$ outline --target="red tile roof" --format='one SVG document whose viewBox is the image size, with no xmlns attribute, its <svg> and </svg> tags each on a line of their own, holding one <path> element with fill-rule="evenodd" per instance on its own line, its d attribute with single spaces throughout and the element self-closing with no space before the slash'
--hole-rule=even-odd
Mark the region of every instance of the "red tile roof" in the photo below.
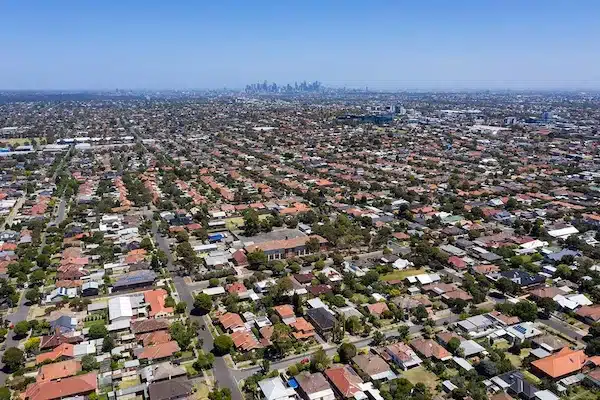
<svg viewBox="0 0 600 400">
<path fill-rule="evenodd" d="M 76 360 L 68 360 L 60 362 L 43 365 L 40 369 L 36 378 L 36 382 L 43 382 L 55 380 L 64 378 L 75 375 L 82 370 L 82 366 L 80 361 Z"/>
<path fill-rule="evenodd" d="M 531 365 L 545 374 L 553 378 L 557 378 L 577 372 L 581 370 L 588 359 L 583 350 L 572 350 L 566 347 L 554 354 L 549 356 L 532 362 Z"/>
<path fill-rule="evenodd" d="M 143 349 L 138 355 L 138 359 L 147 359 L 151 360 L 165 358 L 171 356 L 176 352 L 180 351 L 180 348 L 176 341 L 168 342 L 145 347 Z"/>
<path fill-rule="evenodd" d="M 269 241 L 252 245 L 246 247 L 247 252 L 252 252 L 256 250 L 270 251 L 277 250 L 293 249 L 305 246 L 309 239 L 313 238 L 317 238 L 321 244 L 327 243 L 327 240 L 320 236 L 316 235 L 310 236 L 301 236 L 296 238 L 280 240 Z"/>
<path fill-rule="evenodd" d="M 365 305 L 370 314 L 375 314 L 373 315 L 379 316 L 383 313 L 387 311 L 389 311 L 389 309 L 386 303 L 382 302 L 377 303 Z"/>
<path fill-rule="evenodd" d="M 70 377 L 59 381 L 38 382 L 34 383 L 28 387 L 24 394 L 24 399 L 29 400 L 50 400 L 81 395 L 96 391 L 98 386 L 96 373 L 88 373 L 88 374 Z"/>
<path fill-rule="evenodd" d="M 273 307 L 273 308 L 281 318 L 291 318 L 295 316 L 294 308 L 290 305 L 284 304 L 285 305 L 281 305 Z"/>
<path fill-rule="evenodd" d="M 228 312 L 220 317 L 219 318 L 219 322 L 223 327 L 226 330 L 232 330 L 236 328 L 243 327 L 244 325 L 243 321 L 239 315 L 237 314 Z"/>
<path fill-rule="evenodd" d="M 325 374 L 332 383 L 342 395 L 345 398 L 353 397 L 354 394 L 361 391 L 360 385 L 364 382 L 359 375 L 348 365 L 337 365 L 326 370 Z"/>
<path fill-rule="evenodd" d="M 416 351 L 422 355 L 427 358 L 434 358 L 438 360 L 443 360 L 452 356 L 446 349 L 436 342 L 430 339 L 419 339 L 411 341 L 411 345 Z"/>
<path fill-rule="evenodd" d="M 239 282 L 235 282 L 227 286 L 227 289 L 228 293 L 237 294 L 246 293 L 247 289 L 243 283 Z"/>
<path fill-rule="evenodd" d="M 168 295 L 167 291 L 163 289 L 157 289 L 153 290 L 144 292 L 144 298 L 145 302 L 149 304 L 150 308 L 149 316 L 154 317 L 159 314 L 161 315 L 170 314 L 174 312 L 173 307 L 165 307 L 165 301 Z"/>
<path fill-rule="evenodd" d="M 236 348 L 240 350 L 247 351 L 259 348 L 262 348 L 262 346 L 251 332 L 245 331 L 237 331 L 239 332 L 234 332 L 230 335 L 233 341 Z"/>
<path fill-rule="evenodd" d="M 53 350 L 49 352 L 39 354 L 36 358 L 36 364 L 39 364 L 47 360 L 56 360 L 62 357 L 70 357 L 70 358 L 74 357 L 74 348 L 73 344 L 67 343 L 63 343 L 57 347 Z"/>
<path fill-rule="evenodd" d="M 136 337 L 137 340 L 142 342 L 144 346 L 149 346 L 155 344 L 160 344 L 169 342 L 172 340 L 171 336 L 169 332 L 165 330 L 157 331 L 142 334 L 138 334 Z"/>
</svg>

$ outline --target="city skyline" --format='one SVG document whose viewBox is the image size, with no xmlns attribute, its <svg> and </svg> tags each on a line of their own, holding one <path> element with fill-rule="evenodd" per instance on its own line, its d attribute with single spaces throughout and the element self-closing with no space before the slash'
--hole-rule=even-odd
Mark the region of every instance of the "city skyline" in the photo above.
<svg viewBox="0 0 600 400">
<path fill-rule="evenodd" d="M 277 4 L 272 2 L 201 4 L 180 1 L 176 6 L 154 2 L 103 3 L 101 9 L 67 0 L 49 4 L 37 2 L 3 4 L 0 14 L 0 34 L 5 39 L 0 54 L 5 62 L 0 64 L 0 90 L 17 90 L 212 89 L 242 89 L 250 82 L 271 82 L 318 81 L 331 88 L 368 88 L 372 90 L 477 90 L 481 89 L 546 90 L 600 90 L 600 74 L 595 67 L 600 58 L 592 46 L 600 36 L 600 29 L 594 21 L 600 6 L 591 0 L 574 3 L 532 1 L 528 2 L 507 1 L 500 3 L 465 1 L 458 4 L 436 1 L 414 4 L 399 4 L 391 2 L 304 2 L 300 5 Z"/>
</svg>

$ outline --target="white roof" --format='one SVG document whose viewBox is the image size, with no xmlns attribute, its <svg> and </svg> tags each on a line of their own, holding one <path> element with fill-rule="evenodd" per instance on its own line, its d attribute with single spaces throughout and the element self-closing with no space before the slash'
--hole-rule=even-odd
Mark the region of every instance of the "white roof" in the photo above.
<svg viewBox="0 0 600 400">
<path fill-rule="evenodd" d="M 296 393 L 294 389 L 285 386 L 281 378 L 279 377 L 273 377 L 275 378 L 265 379 L 258 382 L 260 388 L 264 395 L 267 400 L 272 400 L 287 399 L 296 396 Z"/>
<path fill-rule="evenodd" d="M 574 295 L 567 296 L 569 300 L 575 302 L 579 305 L 584 306 L 589 306 L 593 304 L 593 302 L 587 298 L 584 294 L 574 294 Z"/>
<path fill-rule="evenodd" d="M 548 234 L 553 237 L 559 237 L 559 238 L 563 237 L 567 237 L 571 235 L 571 234 L 575 234 L 579 233 L 578 229 L 572 226 L 571 226 L 563 228 L 549 231 L 548 230 Z"/>
<path fill-rule="evenodd" d="M 559 304 L 562 308 L 566 308 L 570 310 L 572 310 L 578 307 L 578 303 L 569 299 L 562 295 L 557 295 L 553 297 L 553 300 Z"/>
<path fill-rule="evenodd" d="M 467 340 L 461 342 L 460 347 L 464 351 L 464 355 L 467 357 L 477 354 L 481 352 L 485 351 L 485 348 L 473 340 Z"/>
<path fill-rule="evenodd" d="M 559 400 L 559 397 L 553 394 L 551 391 L 547 390 L 542 390 L 544 391 L 539 391 L 534 394 L 535 397 L 540 400 Z"/>
<path fill-rule="evenodd" d="M 122 330 L 129 328 L 131 323 L 131 320 L 127 319 L 123 320 L 122 320 L 111 323 L 107 325 L 107 328 L 110 332 Z"/>
<path fill-rule="evenodd" d="M 216 286 L 218 287 L 208 288 L 203 290 L 202 292 L 211 296 L 215 295 L 224 294 L 226 289 L 221 286 Z"/>
<path fill-rule="evenodd" d="M 543 247 L 548 245 L 548 242 L 542 241 L 536 239 L 536 240 L 531 241 L 526 243 L 521 244 L 520 247 L 524 249 L 531 249 L 539 247 Z"/>
<path fill-rule="evenodd" d="M 454 362 L 462 368 L 467 371 L 474 369 L 474 368 L 468 361 L 463 358 L 459 357 L 453 357 Z"/>
<path fill-rule="evenodd" d="M 115 319 L 123 317 L 127 317 L 132 318 L 133 314 L 131 303 L 129 297 L 122 296 L 118 297 L 109 299 L 108 303 L 109 311 L 109 318 L 111 321 Z"/>
</svg>

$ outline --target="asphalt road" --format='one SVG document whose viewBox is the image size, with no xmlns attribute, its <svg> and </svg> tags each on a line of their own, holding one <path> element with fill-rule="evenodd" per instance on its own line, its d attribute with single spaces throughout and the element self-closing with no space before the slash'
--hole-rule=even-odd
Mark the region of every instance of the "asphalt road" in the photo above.
<svg viewBox="0 0 600 400">
<path fill-rule="evenodd" d="M 546 325 L 575 340 L 580 341 L 585 335 L 581 333 L 573 327 L 551 315 L 549 319 L 540 319 L 541 322 Z"/>
<path fill-rule="evenodd" d="M 213 371 L 216 383 L 221 387 L 226 387 L 231 389 L 231 394 L 232 400 L 243 400 L 242 394 L 239 390 L 237 382 L 232 373 L 233 371 L 228 368 L 223 357 L 216 357 L 213 367 Z M 191 319 L 197 321 L 202 325 L 207 325 L 206 316 L 194 315 L 192 289 L 187 286 L 182 276 L 175 276 L 173 280 L 181 301 L 186 303 L 188 313 Z M 165 252 L 167 256 L 169 270 L 173 265 L 174 260 L 167 241 L 158 231 L 158 222 L 152 221 L 152 232 L 155 241 L 160 249 Z M 213 339 L 209 329 L 204 330 L 199 330 L 198 337 L 203 340 L 203 350 L 207 353 L 213 349 Z M 152 218 L 151 211 L 149 217 Z"/>
<path fill-rule="evenodd" d="M 58 207 L 58 211 L 57 216 L 55 220 L 55 224 L 58 225 L 62 222 L 63 222 L 66 217 L 66 209 L 67 201 L 63 198 L 62 197 Z"/>
<path fill-rule="evenodd" d="M 29 310 L 29 306 L 25 304 L 26 300 L 24 295 L 22 295 L 16 310 L 15 312 L 6 316 L 6 320 L 10 321 L 12 323 L 16 323 L 27 319 L 28 314 Z M 13 347 L 18 347 L 20 341 L 15 339 L 11 330 L 7 336 L 2 348 L 4 348 L 0 352 L 0 360 L 5 351 L 3 350 Z M 2 363 L 0 368 L 0 386 L 4 385 L 9 374 L 6 373 L 4 369 L 4 364 Z"/>
</svg>

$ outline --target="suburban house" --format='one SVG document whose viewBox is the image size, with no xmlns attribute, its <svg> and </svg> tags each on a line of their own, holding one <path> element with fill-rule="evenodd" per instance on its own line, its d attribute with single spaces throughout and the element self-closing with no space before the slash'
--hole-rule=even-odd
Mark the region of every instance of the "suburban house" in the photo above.
<svg viewBox="0 0 600 400">
<path fill-rule="evenodd" d="M 600 304 L 589 306 L 583 306 L 578 310 L 576 312 L 577 315 L 583 319 L 586 323 L 591 324 L 595 323 L 600 321 Z"/>
<path fill-rule="evenodd" d="M 241 317 L 237 314 L 228 312 L 220 316 L 218 320 L 225 332 L 233 332 L 237 331 L 246 330 L 246 327 Z"/>
<path fill-rule="evenodd" d="M 311 374 L 309 373 L 303 373 L 295 377 L 298 384 L 298 393 L 303 400 L 335 400 L 335 394 L 331 386 L 323 374 L 319 372 Z"/>
<path fill-rule="evenodd" d="M 151 383 L 148 387 L 149 400 L 173 400 L 189 398 L 192 394 L 193 390 L 193 383 L 184 377 L 179 377 L 181 378 L 170 379 Z"/>
<path fill-rule="evenodd" d="M 432 358 L 438 361 L 445 361 L 451 359 L 452 355 L 443 347 L 438 343 L 431 339 L 418 339 L 410 342 L 411 346 L 415 349 L 417 353 L 426 358 Z"/>
<path fill-rule="evenodd" d="M 358 393 L 362 392 L 362 387 L 363 381 L 359 375 L 348 365 L 342 365 L 338 364 L 333 366 L 325 371 L 325 374 L 334 387 L 339 396 L 343 399 L 348 399 L 353 398 Z"/>
<path fill-rule="evenodd" d="M 360 354 L 355 356 L 352 360 L 358 369 L 359 374 L 368 379 L 373 381 L 386 380 L 390 380 L 396 378 L 396 376 L 389 365 L 379 355 L 371 353 L 366 354 Z"/>
<path fill-rule="evenodd" d="M 296 340 L 306 339 L 314 336 L 315 334 L 314 326 L 309 322 L 302 317 L 296 319 L 296 321 L 288 325 L 293 329 L 292 335 Z"/>
<path fill-rule="evenodd" d="M 571 375 L 580 372 L 586 364 L 595 365 L 600 364 L 600 357 L 588 357 L 583 350 L 573 350 L 565 346 L 563 349 L 549 356 L 532 362 L 531 365 L 536 372 L 554 379 L 560 379 Z"/>
<path fill-rule="evenodd" d="M 353 399 L 357 400 L 366 399 L 382 399 L 378 389 L 374 388 L 372 382 L 364 382 L 354 369 L 348 365 L 335 364 L 330 368 L 325 371 L 325 374 L 339 396 L 344 399 Z"/>
<path fill-rule="evenodd" d="M 265 400 L 293 400 L 297 398 L 295 390 L 291 388 L 286 386 L 280 377 L 279 376 L 257 382 L 263 394 Z"/>
<path fill-rule="evenodd" d="M 81 396 L 86 396 L 97 391 L 98 386 L 96 373 L 88 373 L 88 374 L 73 376 L 62 379 L 36 382 L 30 385 L 25 392 L 23 398 L 25 400 L 51 400 L 58 399 Z"/>
<path fill-rule="evenodd" d="M 44 382 L 57 380 L 61 380 L 68 377 L 77 375 L 82 369 L 81 361 L 75 360 L 67 360 L 65 361 L 48 364 L 41 366 L 36 377 L 36 382 Z"/>
<path fill-rule="evenodd" d="M 144 292 L 144 296 L 145 302 L 149 304 L 150 310 L 148 316 L 151 318 L 163 318 L 173 316 L 174 312 L 174 307 L 165 307 L 165 301 L 168 296 L 167 290 L 163 289 L 157 289 L 153 290 Z"/>
<path fill-rule="evenodd" d="M 314 308 L 310 309 L 306 312 L 308 318 L 319 334 L 328 340 L 333 330 L 336 323 L 335 317 L 328 311 L 322 307 L 320 308 Z"/>
<path fill-rule="evenodd" d="M 169 342 L 153 345 L 137 349 L 136 355 L 138 359 L 159 360 L 167 358 L 173 356 L 173 354 L 181 350 L 179 346 L 176 341 Z"/>
<path fill-rule="evenodd" d="M 296 238 L 270 241 L 250 245 L 245 248 L 248 253 L 259 250 L 264 251 L 269 260 L 277 260 L 290 258 L 307 255 L 311 254 L 306 245 L 309 240 L 313 238 L 317 239 L 320 245 L 319 251 L 327 251 L 327 240 L 320 236 L 316 235 L 311 236 L 301 236 Z"/>
<path fill-rule="evenodd" d="M 294 310 L 292 306 L 291 305 L 283 304 L 285 305 L 281 305 L 273 307 L 274 310 L 281 319 L 282 322 L 288 325 L 292 324 L 292 323 L 296 322 L 296 318 Z"/>
<path fill-rule="evenodd" d="M 392 361 L 405 370 L 419 365 L 423 362 L 412 349 L 407 345 L 401 342 L 389 345 L 383 348 L 381 355 L 385 358 L 385 356 Z"/>
</svg>

